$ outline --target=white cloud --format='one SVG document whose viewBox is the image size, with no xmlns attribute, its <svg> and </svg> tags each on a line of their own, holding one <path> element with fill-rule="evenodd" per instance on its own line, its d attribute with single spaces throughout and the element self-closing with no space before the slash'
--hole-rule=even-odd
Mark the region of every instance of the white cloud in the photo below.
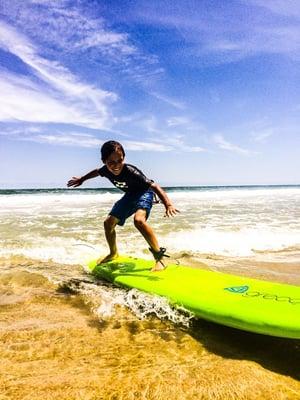
<svg viewBox="0 0 300 400">
<path fill-rule="evenodd" d="M 88 84 L 72 72 L 65 66 L 66 56 L 70 53 L 79 63 L 85 57 L 91 63 L 101 64 L 99 71 L 101 71 L 102 63 L 106 64 L 105 68 L 115 65 L 108 73 L 111 80 L 118 71 L 125 75 L 129 75 L 133 82 L 147 86 L 151 80 L 162 73 L 156 57 L 142 54 L 130 41 L 129 35 L 106 29 L 104 20 L 100 17 L 95 18 L 88 5 L 83 8 L 80 4 L 74 5 L 67 1 L 34 0 L 28 3 L 16 3 L 4 0 L 2 12 L 7 21 L 11 21 L 14 26 L 0 21 L 0 47 L 19 58 L 28 68 L 32 74 L 31 79 L 35 81 L 34 88 L 24 90 L 24 86 L 28 86 L 29 78 L 22 77 L 20 92 L 17 81 L 18 77 L 11 74 L 9 83 L 12 93 L 21 93 L 27 103 L 21 101 L 21 96 L 10 94 L 9 99 L 0 92 L 2 111 L 0 115 L 1 120 L 20 120 L 34 122 L 45 122 L 70 123 L 97 129 L 111 130 L 116 118 L 112 113 L 111 103 L 117 101 L 117 95 L 111 91 L 103 90 L 93 84 Z M 5 82 L 1 81 L 1 85 L 5 86 Z"/>
<path fill-rule="evenodd" d="M 92 147 L 92 148 L 101 146 L 105 141 L 92 136 L 87 136 L 79 134 L 64 134 L 56 135 L 44 134 L 32 137 L 25 139 L 27 140 L 56 145 L 76 146 L 83 147 Z M 147 142 L 142 142 L 136 141 L 126 140 L 121 142 L 126 149 L 132 151 L 144 151 L 163 152 L 170 151 L 173 149 L 171 147 L 157 143 Z"/>
<path fill-rule="evenodd" d="M 157 92 L 152 92 L 154 91 L 150 92 L 151 95 L 159 100 L 164 102 L 173 107 L 180 110 L 184 110 L 186 107 L 184 103 L 177 100 L 169 97 Z"/>
<path fill-rule="evenodd" d="M 95 17 L 94 6 L 88 4 L 82 5 L 69 1 L 48 1 L 12 2 L 9 0 L 2 0 L 4 5 L 3 8 L 3 13 L 13 24 L 21 29 L 32 38 L 34 38 L 39 42 L 46 42 L 66 51 L 95 48 L 100 52 L 109 52 L 119 58 L 121 53 L 127 54 L 132 54 L 137 50 L 129 41 L 129 37 L 125 34 L 116 32 L 106 29 L 104 19 L 100 17 Z"/>
<path fill-rule="evenodd" d="M 208 150 L 200 146 L 196 146 L 192 144 L 187 145 L 186 142 L 187 138 L 182 134 L 176 134 L 176 133 L 172 135 L 162 134 L 156 140 L 157 143 L 161 143 L 168 147 L 174 151 L 179 152 L 207 152 Z"/>
<path fill-rule="evenodd" d="M 0 121 L 20 121 L 38 123 L 61 123 L 72 124 L 97 129 L 105 129 L 106 125 L 106 115 L 102 114 L 95 109 L 91 110 L 85 104 L 60 98 L 48 93 L 28 78 L 13 75 L 5 72 L 1 74 L 0 81 Z"/>
<path fill-rule="evenodd" d="M 299 17 L 300 17 L 300 4 L 298 0 L 245 0 L 243 1 L 246 2 L 266 9 L 276 14 L 284 16 Z"/>
<path fill-rule="evenodd" d="M 218 134 L 213 136 L 213 140 L 220 149 L 225 150 L 239 154 L 244 155 L 250 155 L 251 153 L 252 152 L 248 150 L 240 147 L 225 140 L 223 136 Z"/>
<path fill-rule="evenodd" d="M 172 150 L 172 147 L 165 144 L 158 143 L 152 142 L 144 142 L 138 141 L 124 140 L 126 141 L 122 141 L 122 142 L 127 150 L 136 151 L 148 151 L 163 152 L 167 152 Z"/>
<path fill-rule="evenodd" d="M 86 63 L 88 68 L 98 66 L 99 70 L 106 71 L 107 76 L 118 74 L 118 79 L 130 77 L 133 82 L 146 85 L 148 81 L 155 79 L 162 74 L 163 70 L 159 66 L 158 58 L 151 54 L 147 54 L 136 46 L 136 42 L 133 43 L 129 34 L 111 29 L 101 15 L 101 5 L 93 2 L 55 1 L 13 2 L 9 0 L 3 0 L 3 13 L 8 21 L 39 45 L 41 54 L 49 54 L 57 59 L 64 58 L 67 63 L 71 59 L 77 63 L 82 63 L 82 59 L 88 60 Z"/>
<path fill-rule="evenodd" d="M 140 132 L 144 132 L 144 136 L 148 137 L 151 143 L 159 144 L 160 148 L 168 151 L 170 150 L 178 152 L 202 152 L 209 151 L 201 146 L 196 145 L 197 140 L 201 139 L 204 132 L 206 133 L 206 128 L 202 125 L 193 121 L 188 116 L 173 116 L 166 119 L 159 118 L 154 115 L 145 115 L 136 113 L 119 119 L 117 122 L 123 126 L 120 129 L 124 132 L 128 131 L 132 133 L 133 131 Z M 130 125 L 126 126 L 128 122 Z M 185 143 L 190 143 L 189 145 Z"/>
<path fill-rule="evenodd" d="M 183 152 L 199 153 L 200 152 L 207 152 L 208 150 L 202 147 L 198 146 L 192 146 L 182 145 L 179 149 Z"/>
<path fill-rule="evenodd" d="M 0 130 L 0 136 L 7 136 L 9 139 L 19 141 L 27 141 L 47 144 L 51 145 L 72 146 L 87 148 L 98 148 L 103 144 L 104 140 L 91 133 L 87 133 L 79 131 L 66 132 L 52 128 L 43 124 L 39 125 L 22 124 L 15 127 L 5 127 Z M 127 150 L 134 151 L 170 152 L 203 152 L 207 150 L 199 146 L 189 145 L 185 144 L 185 136 L 176 134 L 174 136 L 160 135 L 156 138 L 145 138 L 145 140 L 131 140 L 128 135 L 122 135 L 128 137 L 122 139 L 122 143 L 126 148 Z"/>
<path fill-rule="evenodd" d="M 92 148 L 101 146 L 104 141 L 91 136 L 91 137 L 83 135 L 77 134 L 63 134 L 57 135 L 45 134 L 38 135 L 31 137 L 27 137 L 23 138 L 23 140 L 49 144 L 54 145 L 59 145 L 72 146 Z"/>
<path fill-rule="evenodd" d="M 82 82 L 67 69 L 57 62 L 48 60 L 38 55 L 38 50 L 28 39 L 6 24 L 0 22 L 0 47 L 20 58 L 36 75 L 44 84 L 33 83 L 30 79 L 21 75 L 17 76 L 3 71 L 0 83 L 0 100 L 1 104 L 0 119 L 5 120 L 19 120 L 35 122 L 51 122 L 72 123 L 99 129 L 104 129 L 108 126 L 109 114 L 108 104 L 116 99 L 116 94 L 102 90 Z"/>
<path fill-rule="evenodd" d="M 94 135 L 77 131 L 73 132 L 60 132 L 53 129 L 52 133 L 50 128 L 45 127 L 45 125 L 24 125 L 20 126 L 1 129 L 0 135 L 6 136 L 12 140 L 23 141 L 27 141 L 31 142 L 42 143 L 53 145 L 75 146 L 82 147 L 99 147 L 104 141 L 98 138 Z"/>
<path fill-rule="evenodd" d="M 161 26 L 165 29 L 169 29 L 178 42 L 183 44 L 177 48 L 177 52 L 170 53 L 170 57 L 174 57 L 174 63 L 181 57 L 186 62 L 191 61 L 194 66 L 196 61 L 204 65 L 228 63 L 241 60 L 247 57 L 265 54 L 279 54 L 299 59 L 300 51 L 300 5 L 298 0 L 244 0 L 240 5 L 240 2 L 226 2 L 226 5 L 219 6 L 209 2 L 201 2 L 194 0 L 187 1 L 186 7 L 182 7 L 180 0 L 173 0 L 172 3 L 167 1 L 165 7 L 165 12 L 161 13 L 159 8 L 155 7 L 154 3 L 148 3 L 135 9 L 135 18 L 152 25 Z"/>
<path fill-rule="evenodd" d="M 184 126 L 190 124 L 190 122 L 188 118 L 187 117 L 177 116 L 175 117 L 170 117 L 167 121 L 168 128 L 169 127 L 173 127 Z"/>
<path fill-rule="evenodd" d="M 13 28 L 2 22 L 0 22 L 0 47 L 10 52 L 18 57 L 26 64 L 30 67 L 44 80 L 63 92 L 67 95 L 80 97 L 83 96 L 89 98 L 96 103 L 107 97 L 116 98 L 114 94 L 97 88 L 97 89 L 90 85 L 80 82 L 71 72 L 56 61 L 51 61 L 39 56 L 38 53 L 38 49 L 25 37 Z"/>
<path fill-rule="evenodd" d="M 103 144 L 104 140 L 96 136 L 92 133 L 84 133 L 79 131 L 65 132 L 52 129 L 43 125 L 36 126 L 36 125 L 24 125 L 16 127 L 2 128 L 0 131 L 0 135 L 6 136 L 12 140 L 22 141 L 26 141 L 49 144 L 51 145 L 72 146 L 90 148 L 97 148 Z M 122 144 L 126 147 L 127 150 L 136 151 L 168 152 L 174 150 L 174 145 L 165 144 L 158 141 L 148 140 L 141 141 L 128 139 L 122 140 Z"/>
<path fill-rule="evenodd" d="M 254 131 L 250 133 L 250 134 L 252 138 L 255 142 L 263 143 L 270 137 L 274 134 L 274 130 L 271 128 L 266 128 L 258 131 Z"/>
<path fill-rule="evenodd" d="M 74 45 L 74 48 L 79 48 L 88 49 L 94 47 L 104 47 L 108 46 L 110 50 L 116 51 L 116 50 L 120 51 L 125 55 L 131 55 L 136 53 L 137 49 L 133 46 L 128 44 L 128 35 L 123 33 L 107 32 L 103 30 L 100 32 L 95 32 L 80 41 Z"/>
<path fill-rule="evenodd" d="M 175 129 L 175 131 L 179 131 L 187 133 L 193 134 L 194 137 L 197 136 L 208 133 L 206 128 L 202 123 L 198 122 L 187 116 L 174 116 L 172 117 L 167 118 L 166 123 L 167 126 L 172 133 Z"/>
</svg>

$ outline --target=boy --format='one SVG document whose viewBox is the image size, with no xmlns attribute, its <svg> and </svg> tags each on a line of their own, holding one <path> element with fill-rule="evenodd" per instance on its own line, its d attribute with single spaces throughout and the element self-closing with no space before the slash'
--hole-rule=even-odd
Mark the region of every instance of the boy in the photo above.
<svg viewBox="0 0 300 400">
<path fill-rule="evenodd" d="M 93 170 L 87 174 L 81 177 L 74 177 L 68 181 L 67 187 L 77 187 L 87 180 L 99 176 L 105 177 L 111 181 L 114 185 L 126 193 L 119 201 L 117 201 L 114 205 L 108 216 L 104 222 L 105 234 L 107 242 L 109 246 L 110 252 L 103 260 L 98 259 L 98 263 L 104 263 L 117 258 L 118 254 L 115 229 L 116 225 L 124 225 L 126 219 L 134 213 L 134 223 L 136 227 L 141 233 L 147 242 L 156 261 L 151 271 L 159 271 L 165 268 L 163 257 L 170 257 L 165 254 L 166 249 L 159 246 L 157 239 L 152 229 L 147 222 L 153 204 L 154 192 L 160 198 L 166 209 L 165 216 L 170 217 L 179 212 L 173 205 L 164 191 L 160 186 L 153 181 L 148 179 L 139 169 L 134 166 L 124 162 L 125 156 L 125 152 L 121 144 L 115 141 L 109 141 L 104 143 L 101 149 L 101 158 L 104 165 L 102 168 Z"/>
</svg>

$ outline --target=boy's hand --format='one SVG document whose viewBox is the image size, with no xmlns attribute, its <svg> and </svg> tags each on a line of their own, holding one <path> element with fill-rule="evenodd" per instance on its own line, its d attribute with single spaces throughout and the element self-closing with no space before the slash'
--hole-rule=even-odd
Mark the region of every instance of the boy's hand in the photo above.
<svg viewBox="0 0 300 400">
<path fill-rule="evenodd" d="M 171 204 L 167 205 L 166 206 L 165 217 L 172 217 L 176 215 L 178 213 L 179 213 L 181 212 L 177 209 Z"/>
<path fill-rule="evenodd" d="M 72 179 L 68 181 L 67 186 L 70 187 L 76 187 L 80 186 L 83 182 L 82 178 L 80 177 L 72 177 Z"/>
</svg>

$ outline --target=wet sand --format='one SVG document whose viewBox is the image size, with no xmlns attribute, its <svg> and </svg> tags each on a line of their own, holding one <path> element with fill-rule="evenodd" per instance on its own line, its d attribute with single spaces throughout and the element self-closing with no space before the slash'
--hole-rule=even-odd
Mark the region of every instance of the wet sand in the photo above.
<svg viewBox="0 0 300 400">
<path fill-rule="evenodd" d="M 170 322 L 163 322 L 154 317 L 141 321 L 127 309 L 119 307 L 113 316 L 101 319 L 92 313 L 91 308 L 81 296 L 51 283 L 41 274 L 15 270 L 0 274 L 0 378 L 0 399 L 26 400 L 55 399 L 113 400 L 162 399 L 182 400 L 187 399 L 254 399 L 279 400 L 300 399 L 300 341 L 275 338 L 252 334 L 224 327 L 203 321 L 195 321 L 191 328 L 179 327 Z"/>
</svg>

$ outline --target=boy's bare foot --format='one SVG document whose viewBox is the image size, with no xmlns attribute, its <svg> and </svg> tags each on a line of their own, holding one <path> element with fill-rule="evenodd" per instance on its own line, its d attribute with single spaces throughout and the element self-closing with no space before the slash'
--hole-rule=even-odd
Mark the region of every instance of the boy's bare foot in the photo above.
<svg viewBox="0 0 300 400">
<path fill-rule="evenodd" d="M 151 272 L 154 272 L 161 271 L 167 267 L 163 261 L 163 257 L 170 257 L 169 255 L 165 254 L 166 252 L 166 248 L 160 247 L 158 251 L 153 250 L 150 246 L 149 250 L 153 255 L 156 261 L 155 265 L 152 267 Z"/>
<path fill-rule="evenodd" d="M 106 263 L 113 260 L 117 259 L 119 257 L 118 253 L 114 254 L 110 254 L 103 258 L 104 259 L 99 258 L 97 261 L 97 265 Z"/>
<path fill-rule="evenodd" d="M 167 267 L 166 266 L 162 261 L 157 261 L 153 267 L 152 266 L 151 272 L 158 272 L 163 270 Z"/>
</svg>

